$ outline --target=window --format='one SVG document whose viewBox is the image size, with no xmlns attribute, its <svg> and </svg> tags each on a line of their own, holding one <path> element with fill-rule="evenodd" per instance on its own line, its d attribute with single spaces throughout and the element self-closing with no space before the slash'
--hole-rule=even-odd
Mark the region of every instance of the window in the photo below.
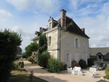
<svg viewBox="0 0 109 82">
<path fill-rule="evenodd" d="M 75 45 L 74 46 L 78 48 L 79 46 L 80 48 L 80 43 L 78 38 L 76 38 L 75 41 Z"/>
<path fill-rule="evenodd" d="M 67 53 L 67 63 L 69 60 L 69 53 Z"/>
<path fill-rule="evenodd" d="M 48 46 L 52 45 L 51 44 L 51 36 L 49 36 L 48 39 Z"/>
<path fill-rule="evenodd" d="M 78 39 L 76 37 L 75 44 L 77 48 L 78 46 Z"/>
</svg>

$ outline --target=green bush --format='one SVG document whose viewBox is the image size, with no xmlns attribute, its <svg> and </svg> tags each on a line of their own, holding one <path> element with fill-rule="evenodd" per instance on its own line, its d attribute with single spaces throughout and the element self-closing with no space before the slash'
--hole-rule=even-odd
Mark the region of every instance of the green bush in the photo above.
<svg viewBox="0 0 109 82">
<path fill-rule="evenodd" d="M 106 74 L 105 78 L 109 79 L 109 69 L 108 67 L 105 71 L 105 75 Z"/>
<path fill-rule="evenodd" d="M 80 66 L 79 65 L 77 62 L 77 61 L 74 60 L 71 62 L 72 68 L 76 66 Z"/>
<path fill-rule="evenodd" d="M 79 62 L 80 67 L 83 69 L 87 68 L 87 64 L 86 63 L 82 58 Z"/>
<path fill-rule="evenodd" d="M 0 82 L 7 82 L 11 74 L 12 66 L 13 68 L 13 63 L 16 57 L 17 49 L 19 47 L 21 43 L 21 36 L 15 32 L 7 30 L 2 31 L 1 29 L 0 34 Z"/>
<path fill-rule="evenodd" d="M 94 65 L 94 60 L 90 58 L 88 60 L 88 67 L 92 67 L 90 66 Z"/>
<path fill-rule="evenodd" d="M 14 62 L 12 65 L 12 69 L 17 69 L 19 65 L 19 63 L 18 62 Z"/>
<path fill-rule="evenodd" d="M 67 70 L 67 64 L 63 64 L 62 70 Z"/>
<path fill-rule="evenodd" d="M 53 59 L 49 59 L 48 64 L 47 68 L 48 66 L 48 71 L 53 72 L 54 72 L 58 73 L 62 71 L 64 66 L 63 63 L 57 60 L 52 58 Z"/>
<path fill-rule="evenodd" d="M 39 59 L 38 62 L 39 60 L 39 65 L 45 68 L 47 68 L 48 61 L 50 57 L 50 56 L 49 52 L 46 51 L 41 54 L 40 55 Z"/>
<path fill-rule="evenodd" d="M 33 64 L 34 62 L 35 64 L 35 61 L 33 57 L 31 56 L 30 56 L 26 59 L 29 61 Z"/>
</svg>

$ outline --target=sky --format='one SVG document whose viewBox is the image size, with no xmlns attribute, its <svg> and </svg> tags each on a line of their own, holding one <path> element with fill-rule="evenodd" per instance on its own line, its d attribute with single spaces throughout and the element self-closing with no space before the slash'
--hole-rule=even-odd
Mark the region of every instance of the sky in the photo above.
<svg viewBox="0 0 109 82">
<path fill-rule="evenodd" d="M 54 19 L 58 20 L 60 17 L 60 11 L 61 9 L 65 9 L 67 12 L 67 16 L 68 16 L 73 19 L 80 28 L 85 28 L 85 30 L 86 34 L 90 37 L 89 42 L 90 47 L 109 47 L 109 0 L 0 0 L 0 30 L 9 29 L 13 31 L 18 32 L 22 37 L 22 43 L 21 47 L 23 50 L 24 52 L 25 47 L 30 43 L 35 36 L 35 31 L 38 31 L 40 26 L 41 27 L 47 28 L 48 23 L 48 19 L 49 19 L 51 15 Z"/>
</svg>

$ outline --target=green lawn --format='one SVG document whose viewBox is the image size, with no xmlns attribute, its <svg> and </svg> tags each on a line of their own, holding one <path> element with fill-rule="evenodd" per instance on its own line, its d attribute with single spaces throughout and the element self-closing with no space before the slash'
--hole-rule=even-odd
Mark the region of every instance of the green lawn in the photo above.
<svg viewBox="0 0 109 82">
<path fill-rule="evenodd" d="M 13 70 L 11 73 L 12 75 L 9 80 L 8 82 L 49 82 L 44 80 L 43 80 L 39 78 L 33 76 L 33 80 L 31 81 L 30 81 L 28 73 L 23 69 L 16 69 L 18 70 Z"/>
</svg>

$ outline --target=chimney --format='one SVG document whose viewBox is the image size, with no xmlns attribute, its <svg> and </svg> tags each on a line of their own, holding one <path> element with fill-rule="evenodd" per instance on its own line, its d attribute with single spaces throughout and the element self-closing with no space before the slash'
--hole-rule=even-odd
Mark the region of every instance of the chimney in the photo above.
<svg viewBox="0 0 109 82">
<path fill-rule="evenodd" d="M 66 12 L 63 8 L 61 11 L 61 26 L 62 28 L 66 28 Z"/>
<path fill-rule="evenodd" d="M 86 33 L 85 32 L 85 28 L 81 28 L 82 32 Z"/>
</svg>

